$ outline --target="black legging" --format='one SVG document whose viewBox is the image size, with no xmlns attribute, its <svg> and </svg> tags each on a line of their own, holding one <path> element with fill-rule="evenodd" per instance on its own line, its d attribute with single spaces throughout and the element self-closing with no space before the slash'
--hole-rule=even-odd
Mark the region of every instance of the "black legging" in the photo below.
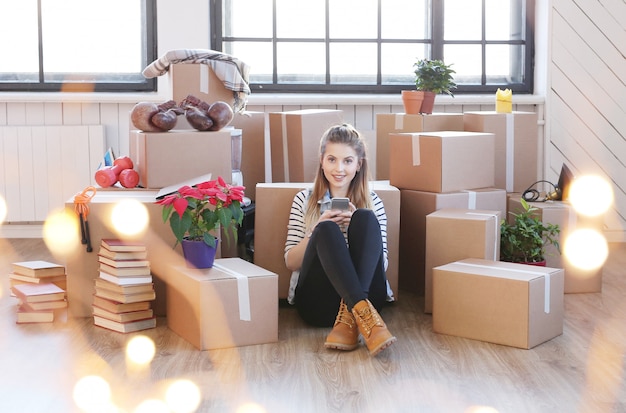
<svg viewBox="0 0 626 413">
<path fill-rule="evenodd" d="M 368 209 L 359 209 L 353 213 L 348 231 L 348 246 L 340 227 L 333 221 L 323 221 L 318 223 L 310 239 L 305 252 L 295 293 L 295 304 L 301 317 L 309 324 L 322 327 L 333 326 L 342 297 L 350 310 L 360 300 L 368 298 L 379 312 L 386 301 L 386 282 L 380 225 L 373 211 Z"/>
</svg>

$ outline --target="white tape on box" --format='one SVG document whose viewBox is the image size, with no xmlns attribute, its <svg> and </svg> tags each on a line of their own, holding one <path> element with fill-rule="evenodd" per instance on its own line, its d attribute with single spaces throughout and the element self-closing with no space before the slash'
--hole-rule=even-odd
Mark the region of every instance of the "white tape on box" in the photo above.
<svg viewBox="0 0 626 413">
<path fill-rule="evenodd" d="M 235 272 L 219 264 L 215 263 L 214 267 L 232 276 L 236 279 L 237 283 L 237 287 L 239 306 L 239 316 L 240 320 L 245 321 L 251 321 L 251 312 L 249 286 L 248 277 Z"/>
<path fill-rule="evenodd" d="M 287 114 L 282 112 L 281 117 L 281 121 L 282 131 L 281 129 L 283 145 L 282 147 L 283 153 L 283 160 L 284 178 L 284 182 L 289 182 L 289 154 L 288 147 L 287 124 Z"/>
<path fill-rule="evenodd" d="M 419 166 L 420 164 L 420 135 L 418 134 L 413 134 L 411 135 L 412 143 L 411 141 L 412 149 L 412 154 L 413 166 Z"/>
<path fill-rule="evenodd" d="M 403 130 L 403 124 L 404 116 L 400 114 L 396 114 L 394 118 L 395 122 L 394 128 L 396 129 L 394 130 Z"/>
<path fill-rule="evenodd" d="M 505 183 L 507 192 L 514 192 L 514 144 L 514 116 L 511 112 L 505 115 L 506 119 L 506 137 L 505 141 L 506 149 L 505 157 L 506 161 L 506 169 L 505 173 L 506 177 L 506 181 Z"/>
<path fill-rule="evenodd" d="M 476 209 L 477 197 L 477 191 L 464 190 L 461 192 L 467 192 L 468 194 L 468 203 L 467 208 L 470 209 Z"/>
</svg>

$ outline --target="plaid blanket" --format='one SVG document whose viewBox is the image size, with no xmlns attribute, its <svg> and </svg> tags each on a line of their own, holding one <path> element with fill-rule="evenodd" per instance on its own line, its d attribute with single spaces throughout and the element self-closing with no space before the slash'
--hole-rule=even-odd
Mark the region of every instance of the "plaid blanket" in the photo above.
<svg viewBox="0 0 626 413">
<path fill-rule="evenodd" d="M 142 73 L 146 78 L 152 78 L 166 74 L 171 64 L 184 63 L 199 63 L 209 65 L 219 79 L 224 83 L 224 87 L 233 91 L 235 101 L 234 108 L 236 112 L 244 111 L 247 103 L 247 97 L 251 92 L 249 86 L 249 66 L 242 61 L 230 55 L 216 51 L 205 49 L 177 49 L 169 51 L 146 67 Z"/>
</svg>

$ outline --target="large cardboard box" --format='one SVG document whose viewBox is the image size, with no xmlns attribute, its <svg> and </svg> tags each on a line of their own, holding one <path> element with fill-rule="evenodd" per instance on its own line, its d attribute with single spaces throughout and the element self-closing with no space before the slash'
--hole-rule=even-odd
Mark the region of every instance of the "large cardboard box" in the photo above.
<svg viewBox="0 0 626 413">
<path fill-rule="evenodd" d="M 390 160 L 389 137 L 389 133 L 419 132 L 442 131 L 463 131 L 463 113 L 435 113 L 426 115 L 424 114 L 410 114 L 400 113 L 396 114 L 384 113 L 380 113 L 376 115 L 376 180 L 385 180 L 389 179 L 389 166 Z"/>
<path fill-rule="evenodd" d="M 173 282 L 167 284 L 167 320 L 169 328 L 200 350 L 206 350 L 275 342 L 278 340 L 278 312 L 277 275 L 260 267 L 239 258 L 224 258 L 216 260 L 213 268 L 201 270 L 188 268 L 184 266 L 174 266 L 170 269 Z"/>
<path fill-rule="evenodd" d="M 495 187 L 505 189 L 509 192 L 522 192 L 538 180 L 538 143 L 537 114 L 533 112 L 514 112 L 510 113 L 482 112 L 464 112 L 464 127 L 466 131 L 493 133 L 495 137 L 494 168 Z"/>
<path fill-rule="evenodd" d="M 400 289 L 414 292 L 421 296 L 425 294 L 425 269 L 426 235 L 426 216 L 440 209 L 453 208 L 476 210 L 498 210 L 503 218 L 506 214 L 507 195 L 505 190 L 493 188 L 481 188 L 483 189 L 467 190 L 443 193 L 436 193 L 401 189 L 401 196 L 400 220 L 402 225 L 400 231 L 399 282 Z"/>
<path fill-rule="evenodd" d="M 279 298 L 284 299 L 288 294 L 291 271 L 286 267 L 284 259 L 284 250 L 287 233 L 287 227 L 292 201 L 297 192 L 305 188 L 311 187 L 313 183 L 265 183 L 257 185 L 255 219 L 255 240 L 254 263 L 279 275 Z M 389 185 L 388 181 L 373 181 L 370 188 L 375 191 L 383 202 L 388 220 L 387 225 L 388 261 L 387 277 L 390 285 L 396 297 L 398 296 L 398 261 L 400 218 L 400 191 L 396 188 Z"/>
<path fill-rule="evenodd" d="M 205 102 L 210 104 L 216 101 L 223 101 L 228 103 L 233 107 L 235 100 L 233 91 L 226 88 L 223 83 L 215 74 L 208 64 L 197 63 L 180 63 L 169 66 L 169 83 L 172 99 L 176 101 L 179 105 L 188 95 L 192 95 Z M 178 118 L 182 125 L 187 124 L 184 116 Z"/>
<path fill-rule="evenodd" d="M 562 334 L 564 313 L 563 304 L 563 269 L 533 266 L 478 259 L 467 259 L 436 267 L 433 276 L 434 285 L 433 332 L 462 337 L 526 349 L 534 347 Z"/>
<path fill-rule="evenodd" d="M 542 222 L 559 225 L 560 233 L 558 237 L 559 243 L 562 249 L 569 235 L 579 229 L 592 229 L 602 233 L 603 229 L 603 217 L 586 217 L 577 213 L 569 203 L 561 201 L 549 201 L 547 202 L 529 202 L 531 206 L 537 208 L 536 215 Z M 566 257 L 557 250 L 555 246 L 549 245 L 546 249 L 546 266 L 564 269 L 565 278 L 564 289 L 565 293 L 582 293 L 601 292 L 603 267 L 592 269 L 583 269 L 575 267 Z M 521 203 L 521 193 L 508 194 L 508 212 L 518 213 L 523 210 Z M 507 214 L 509 222 L 513 222 L 514 218 L 511 214 Z"/>
<path fill-rule="evenodd" d="M 140 185 L 145 188 L 158 189 L 191 179 L 195 177 L 211 173 L 214 179 L 221 175 L 229 183 L 232 178 L 231 153 L 231 132 L 227 130 L 212 132 L 203 132 L 192 130 L 172 130 L 168 132 L 153 133 L 133 130 L 130 136 L 130 156 L 140 177 Z"/>
<path fill-rule="evenodd" d="M 494 181 L 494 134 L 488 133 L 442 131 L 438 132 L 389 134 L 392 161 L 390 165 L 390 184 L 401 189 L 408 189 L 432 192 L 449 192 L 467 189 L 493 187 Z"/>
<path fill-rule="evenodd" d="M 499 260 L 500 229 L 501 211 L 487 210 L 475 210 L 448 208 L 439 210 L 427 215 L 426 220 L 425 293 L 425 313 L 432 313 L 434 302 L 433 291 L 433 268 L 455 261 L 467 258 L 477 258 L 493 260 Z"/>
<path fill-rule="evenodd" d="M 241 171 L 243 175 L 243 183 L 246 188 L 245 193 L 251 200 L 255 201 L 256 184 L 265 182 L 265 140 L 266 114 L 263 112 L 247 112 L 235 114 L 229 126 L 242 130 L 242 142 Z"/>
<path fill-rule="evenodd" d="M 319 143 L 324 132 L 330 127 L 343 122 L 343 111 L 326 109 L 307 109 L 294 111 L 269 113 L 269 120 L 271 159 L 271 182 L 305 182 L 312 181 L 319 166 Z"/>
</svg>

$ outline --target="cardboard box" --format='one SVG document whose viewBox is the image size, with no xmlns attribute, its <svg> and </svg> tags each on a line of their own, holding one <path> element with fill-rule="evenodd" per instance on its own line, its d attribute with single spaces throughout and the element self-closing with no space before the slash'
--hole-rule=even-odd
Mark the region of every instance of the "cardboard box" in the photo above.
<svg viewBox="0 0 626 413">
<path fill-rule="evenodd" d="M 466 189 L 494 187 L 494 138 L 492 133 L 458 132 L 445 131 L 441 132 L 389 134 L 391 157 L 394 161 L 390 165 L 390 184 L 401 189 L 408 189 L 432 192 L 450 192 Z"/>
<path fill-rule="evenodd" d="M 402 224 L 400 230 L 399 275 L 399 287 L 403 290 L 414 292 L 421 296 L 425 294 L 425 267 L 426 235 L 426 216 L 435 211 L 448 208 L 491 210 L 499 211 L 503 218 L 506 214 L 507 195 L 505 190 L 493 188 L 482 188 L 484 189 L 467 190 L 444 193 L 438 193 L 408 190 L 401 190 L 400 220 Z"/>
<path fill-rule="evenodd" d="M 561 201 L 549 201 L 547 202 L 529 202 L 531 206 L 537 208 L 536 216 L 543 222 L 559 225 L 560 233 L 558 237 L 559 243 L 562 249 L 568 236 L 578 229 L 588 228 L 603 233 L 603 217 L 586 217 L 577 213 L 569 203 Z M 564 255 L 560 254 L 556 247 L 549 245 L 546 249 L 546 266 L 564 269 L 565 276 L 564 293 L 582 293 L 601 292 L 603 267 L 595 269 L 583 269 L 577 268 L 568 261 Z M 523 210 L 521 203 L 521 193 L 508 194 L 508 211 L 517 213 Z M 507 213 L 509 223 L 513 223 L 514 217 Z"/>
<path fill-rule="evenodd" d="M 145 188 L 158 189 L 190 179 L 194 177 L 211 173 L 214 179 L 221 175 L 229 183 L 232 178 L 231 155 L 231 132 L 226 130 L 214 132 L 203 132 L 192 130 L 172 130 L 168 132 L 151 133 L 135 130 L 130 134 L 130 156 L 140 177 L 140 185 Z"/>
<path fill-rule="evenodd" d="M 216 101 L 223 101 L 228 103 L 233 107 L 235 100 L 233 91 L 225 88 L 223 83 L 215 74 L 208 64 L 197 63 L 179 63 L 170 65 L 168 73 L 169 79 L 170 93 L 172 97 L 178 104 L 190 94 L 205 102 L 210 104 Z M 181 125 L 177 125 L 176 129 L 183 128 L 186 123 L 184 116 L 178 118 Z"/>
<path fill-rule="evenodd" d="M 263 112 L 247 112 L 243 113 L 236 113 L 229 126 L 242 130 L 242 148 L 241 169 L 243 176 L 243 183 L 246 188 L 245 193 L 251 200 L 255 201 L 256 184 L 265 182 L 265 140 L 266 114 Z"/>
<path fill-rule="evenodd" d="M 225 258 L 216 260 L 212 268 L 203 270 L 191 269 L 184 266 L 171 267 L 172 277 L 176 281 L 167 285 L 167 320 L 169 328 L 200 350 L 206 350 L 275 342 L 278 340 L 278 314 L 277 275 L 253 264 L 238 258 Z"/>
<path fill-rule="evenodd" d="M 426 220 L 425 293 L 425 313 L 432 313 L 434 304 L 432 274 L 435 267 L 466 258 L 477 258 L 493 260 L 499 260 L 500 230 L 501 211 L 485 210 L 475 210 L 448 208 L 439 210 L 427 215 Z"/>
<path fill-rule="evenodd" d="M 534 347 L 562 334 L 564 313 L 563 304 L 563 270 L 546 267 L 541 267 L 477 259 L 467 259 L 436 267 L 433 276 L 434 285 L 433 332 L 462 337 L 526 349 Z"/>
<path fill-rule="evenodd" d="M 390 160 L 389 137 L 389 133 L 420 132 L 443 131 L 463 131 L 463 113 L 435 113 L 426 115 L 424 114 L 410 114 L 400 113 L 396 114 L 382 113 L 376 114 L 376 180 L 385 180 L 389 179 L 389 166 Z"/>
<path fill-rule="evenodd" d="M 279 298 L 283 299 L 287 298 L 291 272 L 285 265 L 284 252 L 289 215 L 293 199 L 297 192 L 305 188 L 310 188 L 313 183 L 265 183 L 257 185 L 255 219 L 255 242 L 254 263 L 279 275 Z M 383 202 L 388 220 L 387 225 L 388 260 L 387 279 L 397 299 L 398 296 L 398 264 L 400 213 L 400 191 L 396 188 L 389 185 L 387 180 L 371 182 L 371 189 L 375 191 Z"/>
<path fill-rule="evenodd" d="M 294 111 L 269 113 L 269 121 L 271 156 L 271 182 L 306 182 L 314 180 L 319 165 L 319 144 L 323 134 L 328 128 L 343 122 L 343 111 L 339 110 L 319 109 L 308 109 Z"/>
<path fill-rule="evenodd" d="M 494 187 L 505 189 L 509 192 L 522 192 L 538 180 L 538 145 L 537 114 L 533 112 L 517 112 L 507 113 L 485 112 L 464 112 L 464 127 L 466 131 L 494 133 L 495 139 L 495 152 Z"/>
</svg>

